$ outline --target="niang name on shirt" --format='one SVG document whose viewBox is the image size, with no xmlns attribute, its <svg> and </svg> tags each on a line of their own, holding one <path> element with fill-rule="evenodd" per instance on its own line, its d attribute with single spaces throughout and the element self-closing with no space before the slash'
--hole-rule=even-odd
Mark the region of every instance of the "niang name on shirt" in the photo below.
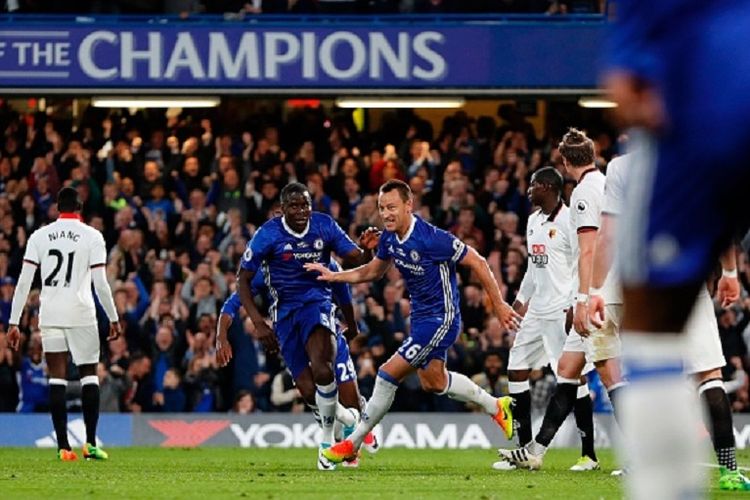
<svg viewBox="0 0 750 500">
<path fill-rule="evenodd" d="M 425 271 L 421 265 L 407 262 L 397 257 L 394 259 L 397 265 L 406 269 L 410 270 L 413 274 L 418 275 L 424 275 Z"/>
<path fill-rule="evenodd" d="M 58 232 L 50 232 L 48 235 L 50 241 L 55 241 L 58 239 L 64 239 L 71 240 L 76 243 L 80 240 L 81 235 L 72 231 L 68 230 L 61 230 Z"/>
</svg>

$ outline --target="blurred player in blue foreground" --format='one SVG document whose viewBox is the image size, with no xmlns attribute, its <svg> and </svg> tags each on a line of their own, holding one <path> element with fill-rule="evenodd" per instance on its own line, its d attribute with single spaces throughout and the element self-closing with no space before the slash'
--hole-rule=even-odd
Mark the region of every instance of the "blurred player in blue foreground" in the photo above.
<svg viewBox="0 0 750 500">
<path fill-rule="evenodd" d="M 750 40 L 750 1 L 707 2 L 698 0 L 622 0 L 617 2 L 617 20 L 611 44 L 605 85 L 618 104 L 617 114 L 623 125 L 647 129 L 649 136 L 630 134 L 635 141 L 634 165 L 621 224 L 619 251 L 624 294 L 623 359 L 632 385 L 622 396 L 622 421 L 629 443 L 631 473 L 628 477 L 628 494 L 634 498 L 672 498 L 702 495 L 703 484 L 698 463 L 701 458 L 694 426 L 698 418 L 691 393 L 682 390 L 684 328 L 699 291 L 718 255 L 727 247 L 734 234 L 747 228 L 749 212 L 745 206 L 750 178 L 745 149 L 750 141 L 750 99 L 746 98 L 750 82 L 750 55 L 745 48 Z M 734 293 L 720 288 L 719 294 Z"/>
<path fill-rule="evenodd" d="M 364 251 L 350 239 L 330 216 L 320 213 L 313 213 L 310 193 L 304 185 L 295 182 L 285 186 L 281 193 L 281 217 L 275 217 L 266 222 L 257 230 L 243 255 L 238 276 L 238 289 L 241 302 L 252 321 L 268 354 L 280 352 L 293 378 L 297 380 L 304 370 L 310 368 L 316 389 L 314 400 L 319 412 L 323 433 L 318 462 L 319 469 L 328 470 L 332 468 L 320 452 L 333 442 L 333 431 L 338 395 L 334 373 L 336 324 L 330 286 L 317 280 L 303 269 L 305 263 L 319 263 L 328 267 L 333 252 L 343 259 L 345 265 L 358 266 L 370 260 L 380 234 L 373 228 L 366 230 L 360 238 Z M 254 275 L 262 268 L 268 290 L 273 300 L 269 311 L 275 332 L 269 327 L 255 305 L 250 288 Z"/>
<path fill-rule="evenodd" d="M 416 370 L 424 390 L 444 395 L 463 402 L 472 402 L 492 416 L 509 439 L 513 433 L 511 406 L 512 398 L 494 398 L 464 375 L 445 369 L 446 351 L 457 340 L 461 323 L 456 276 L 456 264 L 460 263 L 470 268 L 490 298 L 495 313 L 506 328 L 516 330 L 521 317 L 502 298 L 498 287 L 484 258 L 452 235 L 426 222 L 412 213 L 412 194 L 408 184 L 393 179 L 380 187 L 379 209 L 386 230 L 378 242 L 376 256 L 367 264 L 352 270 L 334 273 L 320 263 L 306 264 L 306 269 L 319 272 L 321 281 L 359 283 L 378 279 L 384 275 L 393 261 L 404 278 L 411 298 L 411 333 L 396 352 L 379 370 L 374 390 L 359 425 L 350 438 L 323 451 L 323 455 L 334 462 L 340 462 L 356 455 L 365 437 L 389 410 L 400 382 Z"/>
<path fill-rule="evenodd" d="M 343 427 L 344 438 L 352 432 L 364 407 L 364 401 L 359 392 L 356 374 L 351 358 L 347 341 L 352 339 L 358 335 L 358 327 L 355 319 L 350 288 L 347 284 L 336 284 L 332 286 L 333 296 L 344 319 L 346 327 L 342 332 L 337 332 L 337 341 L 335 365 L 336 380 L 339 393 L 339 403 L 336 409 L 336 419 Z M 226 366 L 232 358 L 233 353 L 228 337 L 228 332 L 234 320 L 240 317 L 241 302 L 238 293 L 234 292 L 227 298 L 222 307 L 217 325 L 217 361 L 220 366 Z M 315 405 L 315 386 L 309 366 L 294 381 L 302 397 L 311 408 L 316 419 L 320 423 L 317 407 Z M 251 285 L 252 296 L 268 295 L 268 290 L 265 284 L 265 277 L 262 271 L 256 274 Z M 374 435 L 368 435 L 365 440 L 365 447 L 370 453 L 378 452 L 378 444 Z M 329 268 L 334 271 L 341 271 L 340 265 L 332 259 Z M 345 465 L 357 466 L 359 462 L 355 459 Z"/>
</svg>

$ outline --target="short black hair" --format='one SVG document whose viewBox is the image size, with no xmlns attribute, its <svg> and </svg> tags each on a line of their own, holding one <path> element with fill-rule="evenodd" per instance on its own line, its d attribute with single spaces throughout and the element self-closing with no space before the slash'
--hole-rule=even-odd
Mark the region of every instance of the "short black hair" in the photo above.
<svg viewBox="0 0 750 500">
<path fill-rule="evenodd" d="M 554 188 L 558 194 L 562 192 L 563 184 L 563 178 L 559 171 L 555 167 L 547 166 L 536 171 L 533 175 L 534 180 L 538 183 L 548 185 Z"/>
<path fill-rule="evenodd" d="M 412 198 L 412 192 L 408 184 L 403 181 L 396 179 L 392 179 L 382 184 L 379 190 L 380 194 L 388 193 L 394 190 L 398 191 L 402 201 L 406 202 Z"/>
<path fill-rule="evenodd" d="M 282 190 L 280 194 L 280 200 L 283 205 L 288 202 L 291 195 L 297 194 L 304 195 L 305 193 L 309 193 L 308 188 L 304 184 L 297 182 L 293 182 L 286 185 Z"/>
<path fill-rule="evenodd" d="M 595 160 L 594 143 L 584 132 L 574 128 L 570 128 L 564 136 L 558 146 L 560 152 L 564 159 L 570 163 L 574 167 L 581 167 L 593 164 Z"/>
<path fill-rule="evenodd" d="M 81 211 L 81 203 L 79 199 L 77 190 L 72 187 L 64 187 L 59 191 L 57 199 L 58 212 L 63 212 L 67 213 Z"/>
</svg>

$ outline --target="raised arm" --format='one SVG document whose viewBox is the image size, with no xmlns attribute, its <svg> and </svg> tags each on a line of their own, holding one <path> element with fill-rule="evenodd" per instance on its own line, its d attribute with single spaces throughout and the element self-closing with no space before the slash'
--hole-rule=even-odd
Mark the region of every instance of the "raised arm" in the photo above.
<svg viewBox="0 0 750 500">
<path fill-rule="evenodd" d="M 467 245 L 467 251 L 463 258 L 459 263 L 470 268 L 478 278 L 483 288 L 489 297 L 495 314 L 507 330 L 513 331 L 517 330 L 520 324 L 521 316 L 508 304 L 503 299 L 499 287 L 493 277 L 490 269 L 485 258 L 478 253 L 472 248 Z"/>
</svg>

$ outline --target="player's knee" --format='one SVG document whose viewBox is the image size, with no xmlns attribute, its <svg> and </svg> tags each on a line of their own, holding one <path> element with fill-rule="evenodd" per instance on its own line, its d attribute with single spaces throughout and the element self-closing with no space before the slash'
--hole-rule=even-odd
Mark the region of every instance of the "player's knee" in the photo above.
<svg viewBox="0 0 750 500">
<path fill-rule="evenodd" d="M 700 384 L 709 380 L 718 379 L 722 379 L 722 374 L 721 369 L 716 368 L 718 369 L 714 369 L 701 372 L 698 373 L 694 376 L 696 383 Z"/>
<path fill-rule="evenodd" d="M 441 393 L 446 390 L 447 382 L 447 378 L 441 374 L 441 376 L 425 376 L 421 377 L 421 384 L 424 391 L 432 393 Z"/>
<path fill-rule="evenodd" d="M 601 381 L 605 388 L 609 388 L 615 384 L 621 381 L 619 371 L 615 365 L 617 362 L 616 358 L 604 361 L 596 362 L 595 365 Z"/>
<path fill-rule="evenodd" d="M 326 385 L 331 383 L 334 379 L 334 374 L 333 369 L 331 363 L 325 362 L 320 362 L 316 363 L 312 363 L 311 366 L 314 381 L 316 385 Z"/>
</svg>

